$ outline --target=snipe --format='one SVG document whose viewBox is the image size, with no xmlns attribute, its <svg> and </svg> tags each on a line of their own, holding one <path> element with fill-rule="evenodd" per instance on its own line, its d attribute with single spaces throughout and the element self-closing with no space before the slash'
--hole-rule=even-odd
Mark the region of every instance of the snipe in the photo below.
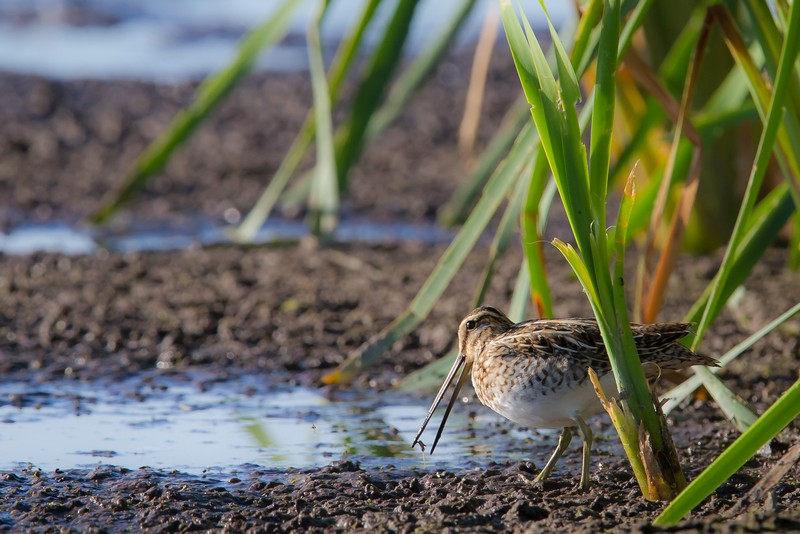
<svg viewBox="0 0 800 534">
<path fill-rule="evenodd" d="M 584 420 L 603 410 L 589 379 L 589 367 L 596 372 L 604 389 L 616 393 L 616 385 L 598 325 L 594 319 L 531 320 L 515 324 L 494 307 L 484 306 L 474 310 L 464 318 L 459 327 L 459 355 L 439 391 L 412 445 L 416 445 L 448 387 L 453 381 L 459 369 L 463 368 L 430 451 L 434 451 L 459 392 L 469 374 L 479 401 L 497 413 L 518 424 L 532 428 L 563 428 L 556 449 L 535 480 L 543 480 L 548 476 L 571 441 L 573 427 L 577 427 L 583 438 L 583 453 L 580 487 L 585 490 L 589 484 L 589 464 L 593 432 Z M 675 370 L 697 365 L 717 366 L 716 360 L 695 353 L 677 342 L 691 332 L 689 323 L 631 324 L 639 355 L 649 379 L 664 370 Z"/>
</svg>

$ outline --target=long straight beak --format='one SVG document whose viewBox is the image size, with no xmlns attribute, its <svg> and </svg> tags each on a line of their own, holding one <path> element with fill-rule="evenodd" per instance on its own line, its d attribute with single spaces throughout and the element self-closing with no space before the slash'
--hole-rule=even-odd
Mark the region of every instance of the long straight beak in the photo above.
<svg viewBox="0 0 800 534">
<path fill-rule="evenodd" d="M 457 357 L 453 365 L 432 404 L 422 425 L 419 430 L 412 444 L 412 448 L 418 443 L 420 443 L 420 437 L 427 426 L 435 410 L 441 401 L 447 389 L 450 385 L 459 369 L 466 362 L 466 356 L 460 353 Z M 446 410 L 432 446 L 429 453 L 432 455 L 443 432 L 447 419 L 458 396 L 458 394 L 471 370 L 472 362 L 469 362 L 463 369 L 447 406 Z"/>
</svg>

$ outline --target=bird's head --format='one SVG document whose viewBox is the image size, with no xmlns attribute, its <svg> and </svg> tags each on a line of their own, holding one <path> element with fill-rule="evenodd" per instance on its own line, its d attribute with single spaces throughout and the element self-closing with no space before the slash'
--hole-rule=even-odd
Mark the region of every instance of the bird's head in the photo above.
<svg viewBox="0 0 800 534">
<path fill-rule="evenodd" d="M 503 313 L 493 307 L 482 306 L 469 313 L 461 322 L 458 330 L 459 344 L 459 352 L 453 365 L 438 393 L 412 445 L 416 445 L 447 389 L 453 381 L 460 368 L 464 367 L 458 379 L 430 451 L 432 454 L 441 436 L 448 417 L 462 387 L 470 373 L 476 357 L 494 336 L 509 329 L 513 324 Z"/>
<path fill-rule="evenodd" d="M 482 306 L 469 313 L 461 322 L 458 330 L 459 344 L 459 355 L 463 357 L 470 366 L 475 358 L 483 349 L 490 340 L 509 329 L 513 324 L 509 318 L 494 307 Z"/>
</svg>

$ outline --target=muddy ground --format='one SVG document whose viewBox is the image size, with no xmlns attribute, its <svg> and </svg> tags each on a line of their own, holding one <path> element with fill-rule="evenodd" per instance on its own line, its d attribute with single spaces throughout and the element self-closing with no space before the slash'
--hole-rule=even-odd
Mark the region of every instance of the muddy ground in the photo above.
<svg viewBox="0 0 800 534">
<path fill-rule="evenodd" d="M 318 385 L 321 377 L 404 310 L 434 266 L 444 246 L 403 242 L 385 245 L 354 243 L 325 247 L 306 239 L 299 243 L 249 248 L 226 246 L 170 252 L 123 254 L 3 256 L 0 262 L 0 380 L 26 382 L 123 378 L 145 370 L 177 374 L 200 368 L 221 380 L 243 372 L 263 374 L 264 379 Z M 577 452 L 571 451 L 550 482 L 531 484 L 539 457 L 448 473 L 366 468 L 345 460 L 321 469 L 274 471 L 254 467 L 248 475 L 223 480 L 148 469 L 41 472 L 33 468 L 0 473 L 0 529 L 66 528 L 78 531 L 249 529 L 257 531 L 397 531 L 653 530 L 646 525 L 663 507 L 642 500 L 623 458 L 605 455 L 586 494 L 576 491 Z M 22 222 L 80 221 L 111 192 L 135 157 L 191 96 L 192 86 L 168 87 L 136 82 L 58 81 L 6 74 L 0 77 L 0 223 L 6 230 Z M 120 228 L 137 221 L 203 216 L 218 222 L 249 209 L 288 147 L 311 101 L 305 74 L 259 75 L 247 80 L 155 181 L 111 224 Z M 431 221 L 467 172 L 455 142 L 469 64 L 463 56 L 446 61 L 396 124 L 368 149 L 354 172 L 343 215 L 379 221 Z M 800 531 L 800 473 L 796 467 L 773 490 L 767 499 L 728 519 L 722 516 L 799 437 L 796 423 L 773 443 L 771 455 L 755 457 L 678 528 L 708 532 Z M 351 387 L 388 389 L 401 377 L 446 353 L 459 320 L 468 310 L 488 252 L 485 243 L 477 248 L 429 319 Z M 772 249 L 748 283 L 735 309 L 725 310 L 703 345 L 704 352 L 718 355 L 800 299 L 798 276 L 785 270 L 786 250 Z M 796 321 L 768 336 L 720 376 L 759 411 L 773 402 L 798 376 L 800 324 Z M 675 436 L 690 477 L 705 468 L 738 434 L 711 403 L 694 399 L 673 416 Z M 682 259 L 662 319 L 678 320 L 714 274 L 721 257 Z M 507 58 L 501 56 L 491 74 L 480 140 L 485 142 L 518 92 L 518 82 Z M 572 316 L 591 313 L 578 286 L 556 254 L 549 249 L 557 315 Z M 520 254 L 516 244 L 503 262 L 486 301 L 504 308 L 508 303 Z"/>
</svg>

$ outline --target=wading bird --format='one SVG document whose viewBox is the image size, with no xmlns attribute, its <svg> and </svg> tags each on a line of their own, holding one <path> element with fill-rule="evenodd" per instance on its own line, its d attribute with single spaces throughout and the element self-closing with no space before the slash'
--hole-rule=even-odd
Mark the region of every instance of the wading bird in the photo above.
<svg viewBox="0 0 800 534">
<path fill-rule="evenodd" d="M 537 481 L 547 478 L 571 441 L 573 427 L 577 427 L 583 439 L 583 452 L 580 488 L 588 488 L 592 432 L 585 420 L 603 410 L 587 373 L 591 367 L 597 375 L 604 390 L 618 392 L 609 360 L 596 319 L 548 319 L 527 321 L 516 324 L 494 307 L 484 306 L 474 310 L 463 319 L 458 330 L 459 352 L 455 362 L 437 395 L 412 445 L 416 445 L 447 389 L 454 379 L 459 369 L 463 367 L 430 451 L 431 455 L 442 434 L 447 419 L 467 376 L 471 376 L 473 386 L 480 402 L 515 423 L 532 428 L 563 428 L 556 449 L 537 477 Z M 661 323 L 657 324 L 631 324 L 635 343 L 646 374 L 650 378 L 657 376 L 662 370 L 676 370 L 698 365 L 717 366 L 716 360 L 695 353 L 677 342 L 690 333 L 690 323 Z"/>
</svg>

